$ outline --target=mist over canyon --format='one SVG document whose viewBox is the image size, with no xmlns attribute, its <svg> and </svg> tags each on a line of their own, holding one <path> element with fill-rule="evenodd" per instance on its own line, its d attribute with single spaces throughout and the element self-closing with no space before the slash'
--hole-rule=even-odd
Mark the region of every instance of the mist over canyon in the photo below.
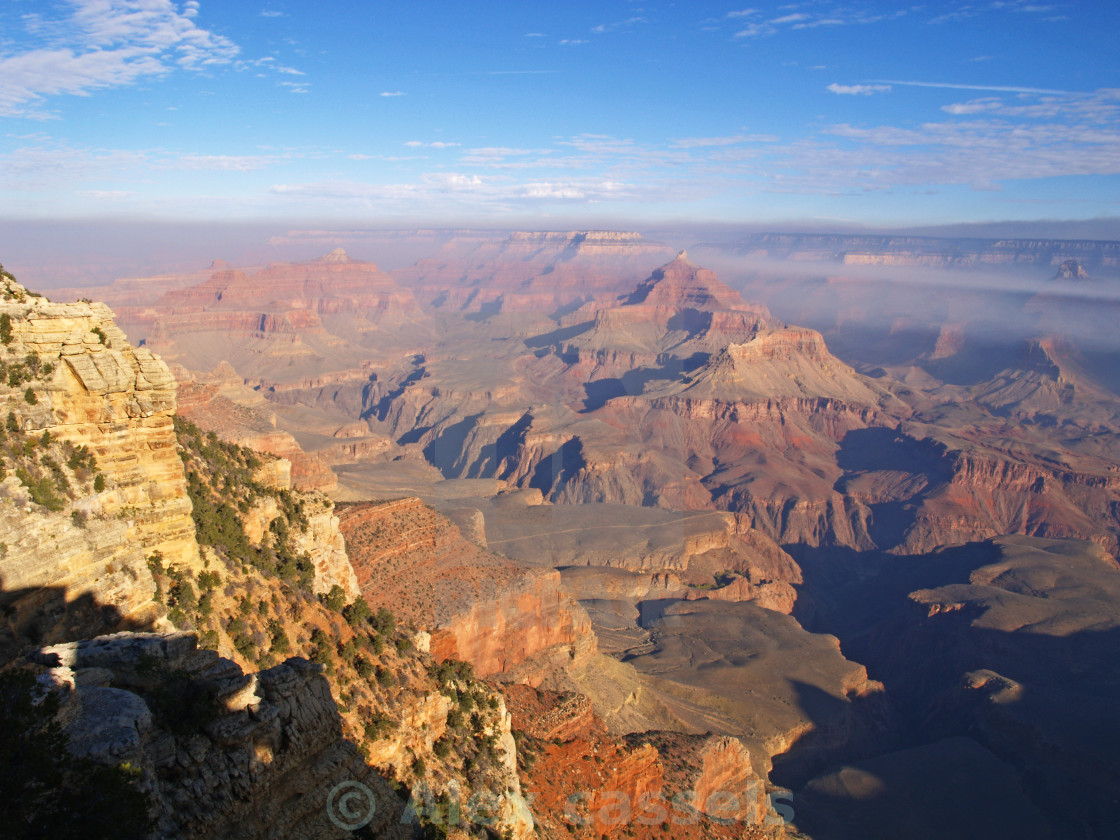
<svg viewBox="0 0 1120 840">
<path fill-rule="evenodd" d="M 5 275 L 5 477 L 0 486 L 5 659 L 57 693 L 72 751 L 103 766 L 133 765 L 161 836 L 351 836 L 327 819 L 327 797 L 337 784 L 358 781 L 387 806 L 364 830 L 388 837 L 434 828 L 452 836 L 806 837 L 1110 838 L 1120 826 L 1120 728 L 1115 719 L 1120 548 L 1120 243 L 1102 240 L 764 233 L 658 239 L 627 231 L 466 231 L 290 234 L 300 247 L 325 246 L 315 259 L 201 267 L 92 285 L 58 277 L 43 299 Z M 167 710 L 160 680 L 219 702 L 219 712 L 184 729 Z M 630 803 L 689 799 L 688 819 L 617 817 L 616 794 Z M 490 791 L 492 818 L 449 824 L 450 803 Z"/>
</svg>

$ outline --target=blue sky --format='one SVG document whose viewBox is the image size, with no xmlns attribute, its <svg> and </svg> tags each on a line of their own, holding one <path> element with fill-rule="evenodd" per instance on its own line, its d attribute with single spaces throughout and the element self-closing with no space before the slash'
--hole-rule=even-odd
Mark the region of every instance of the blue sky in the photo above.
<svg viewBox="0 0 1120 840">
<path fill-rule="evenodd" d="M 0 214 L 9 218 L 318 219 L 359 224 L 609 224 L 626 220 L 760 222 L 783 220 L 899 225 L 1006 219 L 1080 219 L 1120 214 L 1120 3 L 1009 0 L 912 4 L 877 2 L 503 2 L 355 2 L 351 0 L 2 0 L 0 15 Z"/>
</svg>

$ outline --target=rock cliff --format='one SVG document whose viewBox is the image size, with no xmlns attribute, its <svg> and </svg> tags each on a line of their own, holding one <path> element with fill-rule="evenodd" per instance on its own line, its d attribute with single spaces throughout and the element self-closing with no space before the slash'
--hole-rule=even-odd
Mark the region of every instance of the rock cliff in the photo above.
<svg viewBox="0 0 1120 840">
<path fill-rule="evenodd" d="M 196 647 L 196 637 L 186 633 L 165 635 L 125 633 L 84 642 L 67 643 L 39 649 L 32 659 L 49 668 L 40 679 L 65 694 L 63 709 L 72 752 L 110 765 L 125 762 L 141 775 L 140 787 L 149 795 L 157 815 L 159 836 L 173 838 L 347 838 L 348 811 L 340 809 L 339 788 L 374 799 L 369 828 L 382 837 L 408 837 L 411 829 L 402 820 L 405 805 L 385 780 L 368 767 L 355 746 L 342 738 L 342 723 L 321 667 L 296 658 L 258 673 L 246 674 L 235 663 Z"/>
<path fill-rule="evenodd" d="M 371 606 L 386 606 L 431 633 L 430 651 L 434 658 L 467 660 L 481 676 L 499 676 L 519 669 L 522 678 L 540 680 L 539 668 L 549 669 L 546 662 L 534 667 L 535 660 L 561 654 L 564 662 L 579 659 L 595 652 L 595 641 L 587 614 L 562 586 L 559 571 L 529 568 L 468 543 L 455 525 L 414 498 L 376 504 L 348 506 L 342 510 L 342 527 L 363 594 Z"/>
<path fill-rule="evenodd" d="M 0 508 L 0 542 L 4 543 L 3 586 L 15 635 L 27 632 L 42 640 L 61 639 L 78 627 L 102 630 L 148 622 L 154 618 L 149 602 L 154 586 L 145 558 L 156 552 L 175 562 L 198 562 L 191 508 L 172 423 L 177 385 L 162 361 L 147 350 L 130 346 L 103 304 L 54 304 L 5 278 L 0 306 L 0 321 L 7 325 L 0 355 L 8 378 L 0 386 L 7 422 L 8 465 L 20 476 L 6 478 Z M 73 482 L 96 471 L 96 479 L 82 490 Z M 94 614 L 101 618 L 92 625 L 85 624 Z M 59 464 L 69 452 L 68 466 Z"/>
<path fill-rule="evenodd" d="M 584 837 L 589 830 L 602 837 L 656 837 L 668 829 L 677 837 L 746 838 L 779 838 L 787 836 L 781 820 L 771 808 L 764 781 L 753 771 L 748 754 L 737 739 L 654 731 L 619 737 L 608 734 L 601 721 L 579 695 L 536 690 L 523 685 L 504 686 L 520 741 L 525 788 L 538 816 L 538 831 L 548 838 Z"/>
</svg>

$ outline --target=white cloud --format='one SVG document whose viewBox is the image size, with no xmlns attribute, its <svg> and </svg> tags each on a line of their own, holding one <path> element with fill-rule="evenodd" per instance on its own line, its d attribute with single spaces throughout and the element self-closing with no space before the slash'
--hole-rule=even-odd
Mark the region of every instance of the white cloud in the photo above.
<svg viewBox="0 0 1120 840">
<path fill-rule="evenodd" d="M 891 91 L 891 85 L 887 84 L 880 84 L 866 85 L 862 84 L 852 85 L 843 85 L 834 83 L 829 85 L 825 88 L 833 93 L 843 95 L 869 95 Z"/>
<path fill-rule="evenodd" d="M 815 28 L 825 26 L 837 26 L 844 25 L 848 22 L 838 18 L 821 18 L 812 21 L 794 24 L 792 29 L 797 30 Z"/>
<path fill-rule="evenodd" d="M 252 156 L 191 154 L 185 154 L 178 157 L 159 163 L 159 168 L 180 169 L 191 171 L 230 171 L 247 172 L 261 169 L 276 162 L 279 158 L 275 156 Z"/>
<path fill-rule="evenodd" d="M 396 97 L 405 96 L 406 94 L 401 91 L 384 91 L 379 94 L 382 97 Z"/>
<path fill-rule="evenodd" d="M 70 0 L 71 15 L 61 20 L 44 21 L 41 17 L 26 17 L 22 21 L 40 45 L 0 57 L 0 115 L 44 118 L 50 116 L 39 108 L 47 96 L 88 95 L 95 90 L 132 85 L 141 78 L 171 73 L 175 66 L 192 71 L 232 62 L 240 50 L 230 39 L 200 28 L 193 21 L 199 5 L 191 0 L 180 11 L 171 0 Z"/>
<path fill-rule="evenodd" d="M 745 28 L 734 33 L 734 38 L 750 38 L 771 35 L 777 31 L 774 27 L 767 24 L 750 24 Z"/>
<path fill-rule="evenodd" d="M 599 34 L 632 26 L 635 24 L 647 22 L 645 17 L 635 16 L 624 20 L 610 23 L 601 24 L 592 28 L 591 32 Z"/>
<path fill-rule="evenodd" d="M 998 86 L 978 84 L 947 83 L 906 80 L 877 80 L 880 84 L 961 90 L 968 90 L 1036 94 L 1077 95 L 1073 91 L 1016 86 Z"/>
<path fill-rule="evenodd" d="M 461 145 L 459 142 L 439 141 L 434 141 L 429 143 L 425 143 L 421 141 L 411 140 L 404 143 L 405 146 L 415 148 L 426 147 L 436 149 L 441 149 L 457 147 Z"/>
<path fill-rule="evenodd" d="M 465 173 L 426 173 L 415 183 L 379 184 L 345 181 L 335 181 L 274 185 L 269 189 L 273 195 L 290 197 L 301 202 L 322 201 L 325 205 L 347 200 L 365 206 L 372 204 L 407 207 L 414 210 L 418 207 L 472 207 L 502 212 L 555 202 L 570 203 L 593 203 L 610 199 L 631 200 L 658 194 L 654 192 L 635 188 L 618 179 L 604 178 L 578 179 L 537 179 L 521 183 L 502 177 L 491 177 Z"/>
<path fill-rule="evenodd" d="M 969 115 L 998 109 L 1002 102 L 997 98 L 985 98 L 970 101 L 965 103 L 958 103 L 942 106 L 941 110 L 954 115 Z"/>
<path fill-rule="evenodd" d="M 681 149 L 730 146 L 750 142 L 775 142 L 781 139 L 773 135 L 734 135 L 722 137 L 703 137 L 676 139 L 670 142 L 671 147 Z"/>
<path fill-rule="evenodd" d="M 76 194 L 86 197 L 102 200 L 114 200 L 124 198 L 135 194 L 131 191 L 123 190 L 79 190 Z"/>
<path fill-rule="evenodd" d="M 551 150 L 543 149 L 530 149 L 506 147 L 481 147 L 470 149 L 459 159 L 461 163 L 486 166 L 494 168 L 529 168 L 535 166 L 548 165 L 549 162 L 539 159 L 531 162 L 521 161 L 510 163 L 506 160 L 511 157 L 523 158 L 529 155 L 548 155 Z"/>
<path fill-rule="evenodd" d="M 579 45 L 588 43 L 587 39 L 563 39 L 558 42 L 562 45 Z"/>
</svg>

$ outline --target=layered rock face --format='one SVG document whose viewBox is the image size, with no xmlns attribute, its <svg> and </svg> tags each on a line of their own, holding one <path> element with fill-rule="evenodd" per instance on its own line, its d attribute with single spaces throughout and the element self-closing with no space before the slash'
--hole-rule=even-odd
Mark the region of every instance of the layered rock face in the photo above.
<svg viewBox="0 0 1120 840">
<path fill-rule="evenodd" d="M 6 280 L 0 315 L 10 320 L 11 336 L 0 351 L 6 366 L 27 368 L 31 359 L 40 373 L 26 388 L 0 385 L 11 429 L 36 440 L 42 435 L 88 450 L 101 477 L 92 494 L 60 502 L 55 513 L 31 503 L 27 491 L 14 476 L 7 479 L 0 514 L 0 540 L 5 546 L 2 577 L 13 632 L 46 640 L 63 638 L 78 626 L 90 630 L 147 624 L 155 618 L 150 601 L 154 586 L 145 558 L 158 552 L 171 562 L 196 563 L 199 558 L 182 464 L 177 452 L 172 419 L 177 387 L 165 364 L 145 348 L 131 348 L 104 304 L 54 304 Z"/>
<path fill-rule="evenodd" d="M 436 659 L 456 658 L 471 662 L 481 675 L 500 675 L 516 671 L 520 679 L 539 684 L 547 673 L 548 666 L 534 668 L 527 663 L 545 652 L 560 656 L 562 664 L 583 659 L 595 651 L 595 639 L 587 613 L 562 586 L 560 573 L 556 571 L 533 570 L 493 597 L 474 604 L 466 614 L 456 615 L 432 633 L 431 652 Z"/>
<path fill-rule="evenodd" d="M 345 252 L 337 251 L 309 262 L 272 264 L 253 274 L 231 269 L 215 272 L 205 284 L 170 291 L 152 305 L 121 307 L 121 324 L 133 339 L 156 348 L 164 357 L 195 371 L 208 371 L 225 362 L 247 379 L 267 375 L 270 382 L 283 382 L 359 366 L 372 355 L 395 360 L 403 353 L 416 352 L 433 333 L 431 320 L 422 312 L 412 294 L 371 263 L 349 259 Z"/>
<path fill-rule="evenodd" d="M 1115 270 L 1120 264 L 1120 249 L 1115 242 L 1085 240 L 1039 239 L 984 239 L 947 237 L 760 233 L 745 236 L 732 250 L 739 255 L 760 256 L 797 262 L 820 261 L 850 264 L 968 268 L 989 265 L 1022 265 L 1057 266 L 1070 259 Z"/>
<path fill-rule="evenodd" d="M 314 567 L 313 592 L 326 594 L 336 585 L 341 586 L 348 602 L 361 595 L 357 577 L 349 561 L 345 542 L 340 529 L 340 521 L 329 502 L 321 496 L 308 494 L 303 499 L 303 514 L 307 521 L 306 529 L 293 535 L 296 550 L 309 556 Z M 271 524 L 282 512 L 274 497 L 269 496 L 263 498 L 244 515 L 244 528 L 250 543 L 256 546 L 262 545 Z M 282 471 L 271 485 L 276 490 L 289 490 L 292 486 Z"/>
<path fill-rule="evenodd" d="M 535 690 L 523 685 L 504 686 L 516 729 L 520 731 L 524 760 L 524 785 L 538 819 L 538 830 L 551 837 L 583 837 L 589 829 L 603 837 L 654 837 L 669 829 L 679 837 L 778 838 L 787 836 L 779 818 L 771 808 L 763 780 L 753 770 L 743 744 L 733 738 L 652 731 L 621 737 L 609 735 L 585 699 L 577 695 Z"/>
<path fill-rule="evenodd" d="M 209 376 L 195 375 L 180 366 L 177 373 L 180 383 L 179 415 L 207 430 L 259 452 L 273 455 L 287 463 L 287 486 L 300 491 L 329 491 L 337 487 L 337 478 L 324 460 L 306 452 L 290 433 L 276 428 L 276 415 L 271 406 L 251 406 L 236 402 L 222 393 L 222 384 L 236 393 L 246 390 L 236 372 L 226 363 Z M 204 382 L 199 380 L 220 378 L 218 382 Z"/>
<path fill-rule="evenodd" d="M 39 404 L 13 407 L 22 429 L 29 432 L 44 430 L 93 451 L 110 489 L 92 502 L 89 512 L 104 515 L 125 514 L 134 540 L 146 551 L 160 550 L 167 558 L 194 558 L 193 531 L 182 468 L 177 455 L 171 418 L 176 406 L 176 383 L 164 362 L 145 348 L 133 348 L 113 322 L 113 313 L 100 304 L 53 304 L 42 298 L 29 298 L 26 304 L 1 304 L 13 318 L 13 340 L 7 349 L 14 354 L 33 353 L 43 361 L 56 363 L 55 373 L 34 389 L 45 397 Z"/>
<path fill-rule="evenodd" d="M 127 762 L 142 774 L 141 785 L 155 804 L 160 836 L 183 838 L 241 838 L 256 837 L 319 838 L 352 836 L 343 828 L 349 813 L 339 809 L 339 787 L 365 797 L 360 820 L 372 795 L 375 805 L 368 825 L 377 836 L 408 837 L 412 828 L 401 820 L 404 804 L 385 781 L 368 767 L 354 745 L 342 739 L 342 723 L 321 667 L 296 658 L 259 673 L 246 674 L 235 664 L 211 651 L 197 649 L 195 636 L 183 633 L 167 635 L 128 633 L 43 648 L 33 658 L 49 668 L 40 680 L 64 693 L 63 715 L 73 752 L 112 765 Z"/>
<path fill-rule="evenodd" d="M 479 244 L 467 253 L 421 260 L 414 266 L 392 272 L 403 285 L 415 291 L 422 301 L 438 309 L 487 314 L 506 313 L 521 314 L 544 313 L 599 297 L 621 294 L 672 254 L 670 247 L 643 239 L 639 234 L 607 231 L 575 231 L 571 232 L 514 232 L 504 242 Z"/>
<path fill-rule="evenodd" d="M 586 613 L 562 586 L 558 571 L 528 568 L 467 543 L 456 526 L 414 498 L 380 504 L 351 506 L 341 511 L 342 528 L 363 595 L 371 606 L 388 606 L 401 617 L 415 622 L 431 633 L 430 652 L 434 658 L 467 660 L 481 676 L 497 676 L 519 670 L 521 678 L 540 681 L 554 656 L 568 663 L 595 653 L 595 639 Z"/>
</svg>

